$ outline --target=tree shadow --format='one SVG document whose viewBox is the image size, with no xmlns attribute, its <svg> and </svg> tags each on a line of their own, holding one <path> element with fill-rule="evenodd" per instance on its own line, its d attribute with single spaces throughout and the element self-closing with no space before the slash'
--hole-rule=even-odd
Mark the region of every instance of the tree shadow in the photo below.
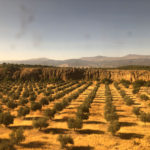
<svg viewBox="0 0 150 150">
<path fill-rule="evenodd" d="M 99 102 L 101 101 L 97 102 L 93 102 L 93 104 L 100 104 L 105 102 Z"/>
<path fill-rule="evenodd" d="M 67 112 L 63 112 L 57 113 L 61 115 L 62 114 L 69 114 L 67 113 L 72 114 L 74 114 L 76 112 L 74 111 L 71 111 Z"/>
<path fill-rule="evenodd" d="M 106 124 L 106 123 L 99 121 L 88 121 L 84 122 L 84 124 Z"/>
<path fill-rule="evenodd" d="M 5 142 L 10 142 L 10 140 L 5 138 L 1 139 L 0 137 L 0 143 Z"/>
<path fill-rule="evenodd" d="M 43 117 L 25 117 L 24 120 L 38 120 L 39 119 Z"/>
<path fill-rule="evenodd" d="M 116 112 L 124 112 L 124 110 L 118 109 L 117 108 Z"/>
<path fill-rule="evenodd" d="M 127 126 L 136 126 L 137 124 L 136 123 L 128 122 L 120 122 L 120 126 L 122 127 Z"/>
<path fill-rule="evenodd" d="M 124 115 L 119 115 L 118 115 L 120 119 L 120 117 L 125 118 L 129 116 Z"/>
<path fill-rule="evenodd" d="M 84 130 L 78 130 L 77 132 L 80 134 L 104 134 L 104 131 L 96 130 L 86 129 L 82 129 Z"/>
<path fill-rule="evenodd" d="M 68 121 L 68 117 L 64 117 L 61 119 L 55 119 L 52 121 L 59 122 L 64 122 Z"/>
<path fill-rule="evenodd" d="M 33 126 L 29 125 L 20 125 L 16 126 L 10 126 L 7 128 L 12 129 L 16 129 L 20 128 L 27 129 L 33 129 Z"/>
<path fill-rule="evenodd" d="M 94 147 L 88 146 L 74 146 L 70 149 L 67 150 L 94 150 Z"/>
<path fill-rule="evenodd" d="M 50 134 L 48 133 L 57 134 L 67 134 L 65 133 L 69 130 L 68 129 L 58 128 L 49 128 L 41 131 L 45 132 L 43 133 Z"/>
<path fill-rule="evenodd" d="M 21 144 L 22 147 L 27 148 L 44 148 L 44 145 L 48 144 L 46 142 L 36 141 L 31 141 L 33 142 L 25 143 Z"/>
<path fill-rule="evenodd" d="M 143 134 L 129 133 L 119 133 L 119 135 L 118 136 L 122 139 L 126 139 L 129 140 L 127 139 L 139 138 L 140 139 L 144 137 L 144 135 Z"/>
<path fill-rule="evenodd" d="M 99 116 L 98 113 L 90 113 L 91 116 Z"/>
<path fill-rule="evenodd" d="M 134 102 L 133 106 L 134 105 L 142 105 L 140 103 Z"/>
</svg>

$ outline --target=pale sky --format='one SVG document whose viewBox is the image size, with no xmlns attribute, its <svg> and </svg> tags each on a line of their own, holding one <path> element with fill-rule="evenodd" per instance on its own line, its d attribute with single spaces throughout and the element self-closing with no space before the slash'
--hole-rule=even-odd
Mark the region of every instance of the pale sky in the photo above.
<svg viewBox="0 0 150 150">
<path fill-rule="evenodd" d="M 109 56 L 123 56 L 129 54 L 142 54 L 150 55 L 150 0 L 0 0 L 0 60 L 19 60 L 24 59 L 44 57 L 52 59 L 66 59 L 100 55 Z"/>
</svg>

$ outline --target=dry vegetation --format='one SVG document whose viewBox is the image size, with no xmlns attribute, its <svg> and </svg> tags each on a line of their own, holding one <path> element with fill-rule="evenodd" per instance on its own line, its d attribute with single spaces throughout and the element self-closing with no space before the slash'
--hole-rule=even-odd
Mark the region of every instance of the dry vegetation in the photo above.
<svg viewBox="0 0 150 150">
<path fill-rule="evenodd" d="M 144 86 L 144 84 L 135 83 L 132 85 L 131 83 L 124 81 L 117 83 L 108 83 L 110 82 L 101 83 L 97 81 L 89 82 L 80 81 L 60 82 L 8 82 L 5 81 L 0 83 L 0 102 L 1 106 L 0 111 L 0 124 L 1 122 L 0 131 L 1 135 L 0 140 L 1 145 L 0 149 L 4 149 L 6 145 L 12 150 L 14 144 L 14 149 L 25 150 L 35 149 L 39 150 L 43 149 L 47 150 L 52 149 L 57 150 L 61 149 L 60 142 L 64 142 L 61 146 L 66 149 L 79 150 L 109 150 L 107 149 L 116 150 L 150 150 L 150 114 L 150 101 L 149 103 L 150 91 L 149 86 Z M 138 86 L 138 92 L 134 93 L 132 89 Z M 72 124 L 68 126 L 68 119 Z"/>
</svg>

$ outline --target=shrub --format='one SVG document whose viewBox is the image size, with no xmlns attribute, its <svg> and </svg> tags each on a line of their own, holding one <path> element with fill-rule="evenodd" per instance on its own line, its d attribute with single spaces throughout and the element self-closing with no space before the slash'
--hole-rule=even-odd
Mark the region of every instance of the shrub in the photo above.
<svg viewBox="0 0 150 150">
<path fill-rule="evenodd" d="M 45 110 L 44 113 L 45 116 L 51 119 L 53 118 L 56 112 L 54 109 L 51 109 L 49 108 Z"/>
<path fill-rule="evenodd" d="M 10 124 L 12 124 L 14 120 L 14 116 L 13 116 L 8 112 L 3 112 L 5 113 L 0 113 L 0 123 L 5 125 L 6 127 Z"/>
<path fill-rule="evenodd" d="M 26 106 L 24 107 L 20 107 L 18 111 L 18 115 L 19 117 L 24 116 L 25 116 L 30 113 L 30 108 Z"/>
<path fill-rule="evenodd" d="M 112 133 L 112 135 L 115 135 L 116 133 L 120 128 L 120 123 L 116 120 L 111 122 L 110 123 L 108 129 L 108 131 Z"/>
<path fill-rule="evenodd" d="M 143 94 L 141 95 L 140 96 L 141 99 L 146 101 L 150 99 L 149 98 L 147 95 Z"/>
<path fill-rule="evenodd" d="M 125 88 L 129 88 L 130 83 L 131 84 L 129 80 L 127 80 L 123 79 L 119 82 L 122 83 Z"/>
<path fill-rule="evenodd" d="M 137 87 L 133 89 L 132 92 L 133 94 L 137 94 L 139 92 L 140 88 L 138 87 Z"/>
<path fill-rule="evenodd" d="M 17 104 L 11 100 L 10 99 L 7 103 L 7 107 L 13 109 L 17 107 Z"/>
<path fill-rule="evenodd" d="M 28 103 L 28 100 L 26 99 L 22 99 L 24 98 L 20 99 L 19 103 L 20 105 L 24 105 Z"/>
<path fill-rule="evenodd" d="M 3 141 L 1 142 L 0 143 L 0 150 L 16 150 L 16 149 L 12 143 L 8 141 Z"/>
<path fill-rule="evenodd" d="M 24 91 L 22 96 L 25 98 L 29 97 L 29 92 L 30 91 L 26 90 Z"/>
<path fill-rule="evenodd" d="M 31 100 L 29 101 L 35 101 L 37 97 L 35 94 L 32 94 L 29 99 Z"/>
<path fill-rule="evenodd" d="M 31 110 L 36 111 L 37 110 L 41 110 L 42 106 L 40 103 L 36 102 L 32 102 L 31 105 Z"/>
<path fill-rule="evenodd" d="M 43 127 L 44 128 L 48 127 L 49 123 L 48 125 L 48 119 L 46 118 L 40 118 L 36 120 L 33 120 L 32 124 L 34 128 L 39 128 L 40 131 Z"/>
<path fill-rule="evenodd" d="M 54 107 L 54 111 L 55 110 L 57 111 L 55 112 L 60 111 L 63 109 L 63 106 L 61 102 L 57 103 L 55 103 Z"/>
<path fill-rule="evenodd" d="M 40 101 L 41 105 L 48 105 L 49 103 L 48 99 L 45 97 L 41 98 Z"/>
<path fill-rule="evenodd" d="M 59 135 L 57 140 L 60 142 L 61 146 L 61 148 L 65 148 L 67 144 L 74 144 L 74 142 L 71 136 L 63 135 Z"/>
<path fill-rule="evenodd" d="M 83 125 L 82 119 L 78 118 L 74 119 L 75 118 L 69 118 L 67 124 L 69 129 L 72 129 L 76 130 L 77 129 L 81 129 Z"/>
<path fill-rule="evenodd" d="M 140 113 L 140 108 L 138 107 L 133 107 L 132 113 L 133 112 L 137 117 L 138 119 L 138 115 L 139 116 L 141 112 Z"/>
<path fill-rule="evenodd" d="M 24 132 L 22 128 L 18 128 L 20 129 L 17 129 L 13 131 L 12 132 L 9 136 L 10 136 L 10 140 L 13 144 L 17 144 L 17 145 L 21 143 L 21 142 L 25 140 Z"/>
<path fill-rule="evenodd" d="M 145 123 L 146 126 L 146 122 L 150 122 L 150 113 L 141 112 L 140 116 L 140 120 Z"/>
</svg>

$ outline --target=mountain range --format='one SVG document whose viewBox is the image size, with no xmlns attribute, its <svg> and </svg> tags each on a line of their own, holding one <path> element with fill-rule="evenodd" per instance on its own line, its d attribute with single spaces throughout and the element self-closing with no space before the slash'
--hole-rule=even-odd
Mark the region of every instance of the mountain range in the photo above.
<svg viewBox="0 0 150 150">
<path fill-rule="evenodd" d="M 58 60 L 57 60 L 45 58 L 37 58 L 25 60 L 14 61 L 8 60 L 10 61 L 0 61 L 0 63 L 6 63 L 21 64 L 38 65 L 54 66 L 65 67 L 94 67 L 111 68 L 123 66 L 132 65 L 141 65 L 150 66 L 150 55 L 142 55 L 130 54 L 125 56 L 119 57 L 112 57 L 102 56 L 88 57 L 84 57 L 77 59 Z"/>
</svg>

